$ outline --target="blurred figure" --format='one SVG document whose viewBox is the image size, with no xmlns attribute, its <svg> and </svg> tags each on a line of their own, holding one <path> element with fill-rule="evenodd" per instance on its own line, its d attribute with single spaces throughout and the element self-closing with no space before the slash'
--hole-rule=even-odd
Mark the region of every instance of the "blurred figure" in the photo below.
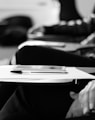
<svg viewBox="0 0 95 120">
<path fill-rule="evenodd" d="M 3 22 L 1 23 L 0 36 L 0 44 L 4 46 L 14 46 L 18 45 L 23 42 L 27 40 L 27 32 L 29 28 L 33 26 L 33 22 L 32 21 L 29 17 L 25 16 L 12 16 L 14 17 L 10 17 L 3 20 Z M 5 23 L 3 26 L 2 23 L 3 23 Z"/>
</svg>

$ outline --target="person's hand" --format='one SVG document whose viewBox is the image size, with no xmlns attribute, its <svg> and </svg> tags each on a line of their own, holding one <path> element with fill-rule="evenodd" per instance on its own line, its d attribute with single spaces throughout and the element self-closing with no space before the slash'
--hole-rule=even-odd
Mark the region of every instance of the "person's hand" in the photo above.
<svg viewBox="0 0 95 120">
<path fill-rule="evenodd" d="M 73 100 L 74 98 L 74 101 L 70 107 L 66 115 L 66 118 L 78 117 L 83 116 L 83 110 L 81 106 L 81 104 L 79 100 L 79 94 L 73 93 L 75 92 L 70 92 L 70 95 Z"/>
<path fill-rule="evenodd" d="M 94 80 L 90 82 L 86 85 L 86 86 L 79 94 L 79 100 L 81 104 L 81 108 L 83 109 L 83 113 L 84 115 L 90 112 L 95 112 L 94 109 L 95 111 L 95 80 Z"/>
<path fill-rule="evenodd" d="M 92 81 L 91 81 L 87 84 L 85 88 L 81 90 L 79 94 L 77 94 L 75 95 L 77 96 L 72 98 L 75 99 L 70 108 L 66 116 L 66 118 L 77 117 L 84 116 L 82 115 L 87 115 L 92 112 L 95 113 L 95 80 L 94 80 Z"/>
</svg>

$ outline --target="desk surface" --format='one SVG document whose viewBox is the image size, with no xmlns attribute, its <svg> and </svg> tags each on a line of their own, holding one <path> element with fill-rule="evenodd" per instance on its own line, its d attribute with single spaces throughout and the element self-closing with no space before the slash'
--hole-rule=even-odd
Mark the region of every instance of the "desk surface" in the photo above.
<svg viewBox="0 0 95 120">
<path fill-rule="evenodd" d="M 28 40 L 33 41 L 38 41 L 49 42 L 47 41 L 54 42 L 58 42 L 63 44 L 64 42 L 64 46 L 61 47 L 61 46 L 55 48 L 66 51 L 74 51 L 81 48 L 94 47 L 95 47 L 95 44 L 85 45 L 81 45 L 80 43 L 83 39 L 84 41 L 84 37 L 81 37 L 77 36 L 79 37 L 71 36 L 67 36 L 55 35 L 51 35 L 37 36 L 34 35 L 34 36 L 30 34 L 28 37 L 29 37 Z"/>
<path fill-rule="evenodd" d="M 61 83 L 72 82 L 73 79 L 77 80 L 78 79 L 95 79 L 95 76 L 92 75 L 87 73 L 87 72 L 82 71 L 74 67 L 66 67 L 66 69 L 67 73 L 65 75 L 64 70 L 60 72 L 60 69 L 57 69 L 57 72 L 53 72 L 54 69 L 52 69 L 52 72 L 33 72 L 33 70 L 35 70 L 32 66 L 26 66 L 28 70 L 28 67 L 30 68 L 31 67 L 32 72 L 30 71 L 29 73 L 29 70 L 27 75 L 27 73 L 20 74 L 18 73 L 13 73 L 9 71 L 13 70 L 19 66 L 14 65 L 16 66 L 12 65 L 6 65 L 4 66 L 0 66 L 0 82 L 7 82 L 22 83 Z M 22 69 L 23 67 L 24 66 L 20 66 L 18 67 Z M 38 70 L 40 71 L 40 69 L 37 68 L 36 70 L 39 71 Z M 25 65 L 23 70 L 25 69 L 26 72 Z"/>
</svg>

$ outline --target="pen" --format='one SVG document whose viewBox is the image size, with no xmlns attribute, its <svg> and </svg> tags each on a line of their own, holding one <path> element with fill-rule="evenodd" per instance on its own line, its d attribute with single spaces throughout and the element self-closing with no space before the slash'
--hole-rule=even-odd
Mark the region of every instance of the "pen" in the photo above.
<svg viewBox="0 0 95 120">
<path fill-rule="evenodd" d="M 48 71 L 27 71 L 15 70 L 10 71 L 13 73 L 22 74 L 27 73 L 25 74 L 36 73 L 60 73 L 67 74 L 69 72 L 65 71 L 60 71 L 62 72 L 58 71 L 60 72 L 56 71 L 52 72 L 53 71 L 48 72 L 50 71 L 46 72 Z"/>
<path fill-rule="evenodd" d="M 16 73 L 21 74 L 24 72 L 20 71 L 11 71 L 12 73 Z"/>
</svg>

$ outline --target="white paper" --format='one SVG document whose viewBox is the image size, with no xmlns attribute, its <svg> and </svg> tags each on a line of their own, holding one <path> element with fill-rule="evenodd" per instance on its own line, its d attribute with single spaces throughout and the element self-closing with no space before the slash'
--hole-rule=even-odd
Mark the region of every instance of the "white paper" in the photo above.
<svg viewBox="0 0 95 120">
<path fill-rule="evenodd" d="M 52 73 L 54 72 L 50 73 L 52 72 L 42 73 L 44 72 L 40 73 L 37 73 L 35 72 L 27 74 L 27 73 L 20 74 L 9 72 L 12 70 L 17 66 L 11 65 L 3 65 L 5 66 L 0 66 L 0 81 L 3 82 L 11 82 L 26 83 L 58 83 L 71 82 L 74 78 L 75 80 L 80 79 L 95 79 L 95 76 L 94 76 L 83 71 L 76 69 L 78 68 L 72 67 L 66 67 L 66 69 L 67 73 L 65 75 L 64 72 L 59 72 L 55 73 L 57 72 Z"/>
</svg>

